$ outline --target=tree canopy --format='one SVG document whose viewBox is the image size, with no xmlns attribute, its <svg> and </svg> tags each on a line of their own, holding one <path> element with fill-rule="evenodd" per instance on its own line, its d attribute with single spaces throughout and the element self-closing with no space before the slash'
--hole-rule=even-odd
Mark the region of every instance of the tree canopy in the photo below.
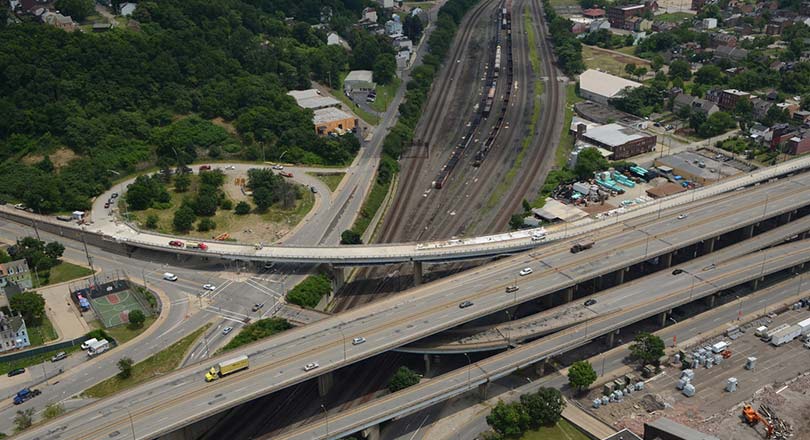
<svg viewBox="0 0 810 440">
<path fill-rule="evenodd" d="M 628 346 L 632 356 L 643 363 L 653 363 L 657 364 L 661 357 L 664 356 L 664 344 L 660 337 L 649 333 L 640 333 L 634 338 L 634 343 Z"/>
<path fill-rule="evenodd" d="M 388 389 L 392 393 L 419 383 L 420 379 L 419 375 L 417 373 L 405 366 L 401 366 L 394 374 L 389 382 Z"/>
<path fill-rule="evenodd" d="M 570 385 L 577 390 L 582 390 L 586 388 L 596 381 L 597 375 L 589 361 L 575 361 L 569 368 L 568 376 Z"/>
</svg>

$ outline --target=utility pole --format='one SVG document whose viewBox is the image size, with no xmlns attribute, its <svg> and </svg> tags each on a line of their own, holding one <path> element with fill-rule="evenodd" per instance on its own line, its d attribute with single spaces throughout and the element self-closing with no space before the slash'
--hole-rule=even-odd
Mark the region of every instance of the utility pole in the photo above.
<svg viewBox="0 0 810 440">
<path fill-rule="evenodd" d="M 82 239 L 83 245 L 87 260 L 92 272 L 93 272 L 93 279 L 96 286 L 98 286 L 98 282 L 97 275 L 92 262 L 92 258 L 90 255 L 87 247 L 85 235 L 82 232 Z"/>
<path fill-rule="evenodd" d="M 36 224 L 36 219 L 32 220 L 32 226 L 35 232 L 35 234 L 37 238 L 37 240 L 41 241 L 40 235 Z"/>
</svg>

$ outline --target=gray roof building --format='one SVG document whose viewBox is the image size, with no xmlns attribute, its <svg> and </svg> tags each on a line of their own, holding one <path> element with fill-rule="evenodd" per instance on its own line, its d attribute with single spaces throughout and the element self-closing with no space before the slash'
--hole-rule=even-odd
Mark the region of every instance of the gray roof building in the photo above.
<svg viewBox="0 0 810 440">
<path fill-rule="evenodd" d="M 616 123 L 612 123 L 594 128 L 584 131 L 578 135 L 579 139 L 596 146 L 613 152 L 613 159 L 617 160 L 652 151 L 656 143 L 656 136 L 651 135 L 631 127 L 627 127 Z"/>
<path fill-rule="evenodd" d="M 375 89 L 376 85 L 373 81 L 373 72 L 368 70 L 357 70 L 349 72 L 349 73 L 344 80 L 344 90 L 347 94 L 356 91 L 371 91 Z"/>
<path fill-rule="evenodd" d="M 662 417 L 654 421 L 645 423 L 644 436 L 644 440 L 654 440 L 658 439 L 663 440 L 719 440 L 718 438 L 701 432 L 666 418 Z"/>
<path fill-rule="evenodd" d="M 287 94 L 295 99 L 297 103 L 300 107 L 314 110 L 332 107 L 340 107 L 340 101 L 330 96 L 323 96 L 317 89 L 308 89 L 306 90 L 290 90 Z"/>
<path fill-rule="evenodd" d="M 602 104 L 608 104 L 609 99 L 619 96 L 622 91 L 627 88 L 637 88 L 642 84 L 612 75 L 593 69 L 589 69 L 582 73 L 579 78 L 580 88 L 580 93 L 582 97 Z"/>
</svg>

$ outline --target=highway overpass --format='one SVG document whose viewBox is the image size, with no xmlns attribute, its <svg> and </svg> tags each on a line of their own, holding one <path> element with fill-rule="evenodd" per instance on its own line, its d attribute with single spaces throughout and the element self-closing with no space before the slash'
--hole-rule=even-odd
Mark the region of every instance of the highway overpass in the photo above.
<svg viewBox="0 0 810 440">
<path fill-rule="evenodd" d="M 656 213 L 619 223 L 615 228 L 624 230 L 603 237 L 595 233 L 596 244 L 592 249 L 576 254 L 569 253 L 570 244 L 562 243 L 476 268 L 306 326 L 294 329 L 200 364 L 190 366 L 68 414 L 22 434 L 20 438 L 106 438 L 113 433 L 117 439 L 129 437 L 132 427 L 137 438 L 153 437 L 168 432 L 249 400 L 315 377 L 326 387 L 331 377 L 328 372 L 517 304 L 559 292 L 570 298 L 575 285 L 610 273 L 623 274 L 626 267 L 659 257 L 663 265 L 671 262 L 673 253 L 688 246 L 708 244 L 719 235 L 735 231 L 749 237 L 755 225 L 766 219 L 778 216 L 788 221 L 793 214 L 804 215 L 810 202 L 810 174 L 799 175 L 743 191 L 722 194 L 675 213 Z M 216 361 L 240 354 L 250 355 L 251 369 L 212 383 L 202 381 L 203 372 Z M 520 291 L 506 295 L 503 288 L 515 282 L 519 269 L 529 266 L 535 273 L 520 278 Z M 309 362 L 319 362 L 320 368 L 307 372 L 302 367 Z M 351 339 L 360 336 L 367 338 L 364 344 L 352 345 Z M 472 307 L 462 309 L 457 306 L 464 300 L 475 302 Z M 677 213 L 689 214 L 679 219 Z"/>
</svg>

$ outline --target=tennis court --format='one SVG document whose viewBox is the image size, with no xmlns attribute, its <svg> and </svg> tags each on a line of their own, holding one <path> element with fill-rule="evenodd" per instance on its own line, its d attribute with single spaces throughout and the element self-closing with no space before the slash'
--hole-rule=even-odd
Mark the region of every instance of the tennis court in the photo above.
<svg viewBox="0 0 810 440">
<path fill-rule="evenodd" d="M 115 327 L 129 322 L 128 316 L 130 311 L 139 310 L 143 312 L 145 316 L 150 316 L 151 313 L 141 303 L 134 292 L 130 290 L 123 290 L 118 292 L 105 295 L 98 298 L 91 298 L 92 306 L 105 328 Z"/>
</svg>

